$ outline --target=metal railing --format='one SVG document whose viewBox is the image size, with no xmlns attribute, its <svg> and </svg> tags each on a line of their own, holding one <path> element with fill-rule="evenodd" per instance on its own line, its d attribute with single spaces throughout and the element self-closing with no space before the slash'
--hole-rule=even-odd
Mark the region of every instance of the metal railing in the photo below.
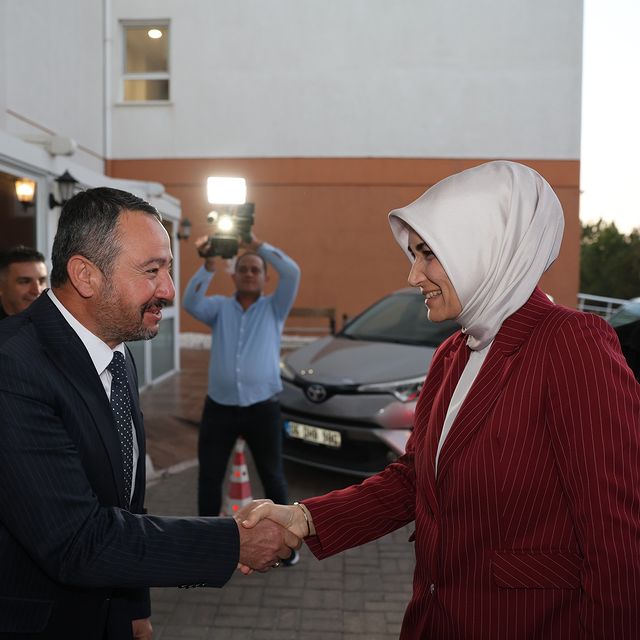
<svg viewBox="0 0 640 640">
<path fill-rule="evenodd" d="M 617 308 L 629 300 L 594 295 L 582 293 L 578 293 L 578 309 L 582 311 L 594 313 L 608 319 Z"/>
</svg>

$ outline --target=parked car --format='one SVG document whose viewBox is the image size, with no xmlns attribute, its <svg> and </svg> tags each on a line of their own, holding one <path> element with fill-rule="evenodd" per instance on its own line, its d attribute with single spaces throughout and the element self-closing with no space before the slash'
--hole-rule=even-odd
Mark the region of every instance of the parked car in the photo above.
<svg viewBox="0 0 640 640">
<path fill-rule="evenodd" d="M 337 335 L 324 337 L 284 357 L 281 362 L 281 373 L 284 389 L 280 397 L 284 423 L 284 458 L 310 465 L 360 476 L 371 476 L 402 454 L 413 423 L 415 404 L 431 360 L 437 347 L 460 327 L 453 322 L 433 323 L 427 320 L 423 296 L 416 289 L 403 289 L 381 299 L 355 318 Z"/>
<path fill-rule="evenodd" d="M 618 327 L 640 320 L 640 297 L 634 298 L 623 304 L 615 310 L 609 318 L 609 323 L 614 327 Z"/>
<path fill-rule="evenodd" d="M 635 298 L 623 304 L 613 313 L 609 319 L 617 334 L 625 358 L 637 381 L 640 382 L 640 298 Z"/>
</svg>

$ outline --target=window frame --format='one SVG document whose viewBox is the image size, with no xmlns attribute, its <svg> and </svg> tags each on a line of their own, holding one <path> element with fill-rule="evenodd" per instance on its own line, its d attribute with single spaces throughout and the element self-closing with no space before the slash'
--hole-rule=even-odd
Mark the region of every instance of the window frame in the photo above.
<svg viewBox="0 0 640 640">
<path fill-rule="evenodd" d="M 171 103 L 171 92 L 172 88 L 171 77 L 171 32 L 169 19 L 161 19 L 155 20 L 146 19 L 142 20 L 120 20 L 121 48 L 121 56 L 120 104 L 131 105 L 166 105 Z M 143 72 L 129 73 L 126 71 L 127 61 L 127 42 L 126 31 L 130 28 L 161 28 L 164 32 L 163 37 L 167 37 L 167 71 L 159 72 Z M 125 96 L 125 86 L 127 80 L 168 80 L 168 94 L 166 99 L 157 100 L 128 100 Z"/>
</svg>

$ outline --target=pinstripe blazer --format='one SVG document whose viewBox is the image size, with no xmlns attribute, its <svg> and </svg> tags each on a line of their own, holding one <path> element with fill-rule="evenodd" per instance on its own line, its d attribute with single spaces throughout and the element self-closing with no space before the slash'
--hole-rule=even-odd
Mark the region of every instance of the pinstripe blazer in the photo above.
<svg viewBox="0 0 640 640">
<path fill-rule="evenodd" d="M 362 484 L 305 501 L 311 511 L 318 535 L 307 542 L 319 559 L 363 543 L 415 520 L 416 563 L 413 595 L 405 615 L 401 638 L 516 640 L 565 640 L 593 638 L 640 639 L 640 388 L 625 363 L 614 331 L 600 318 L 553 305 L 538 288 L 526 304 L 504 322 L 441 450 L 437 480 L 434 471 L 436 450 L 448 404 L 469 356 L 464 336 L 458 333 L 443 344 L 434 358 L 416 410 L 415 426 L 404 457 Z"/>
<path fill-rule="evenodd" d="M 121 501 L 124 493 L 120 447 L 106 394 L 85 347 L 46 294 L 41 296 L 25 312 L 0 321 L 0 637 L 57 638 L 91 640 L 131 637 L 131 619 L 149 616 L 148 586 L 222 586 L 236 567 L 239 550 L 237 527 L 232 519 L 166 518 L 138 515 L 143 511 L 145 446 L 133 359 L 127 358 L 133 414 L 140 457 L 130 512 Z"/>
</svg>

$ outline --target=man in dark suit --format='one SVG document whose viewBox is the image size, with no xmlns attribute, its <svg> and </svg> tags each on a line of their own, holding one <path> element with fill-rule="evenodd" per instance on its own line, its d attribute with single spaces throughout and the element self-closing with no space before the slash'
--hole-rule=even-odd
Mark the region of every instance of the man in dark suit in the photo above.
<svg viewBox="0 0 640 640">
<path fill-rule="evenodd" d="M 145 445 L 134 363 L 123 342 L 151 338 L 157 334 L 163 308 L 176 294 L 170 274 L 172 257 L 169 238 L 154 207 L 127 192 L 99 187 L 77 194 L 63 208 L 53 248 L 51 287 L 26 310 L 0 322 L 0 602 L 0 638 L 87 640 L 151 638 L 149 586 L 223 586 L 239 563 L 260 571 L 277 564 L 300 544 L 298 539 L 271 522 L 255 534 L 237 525 L 233 518 L 175 518 L 144 515 Z"/>
</svg>

